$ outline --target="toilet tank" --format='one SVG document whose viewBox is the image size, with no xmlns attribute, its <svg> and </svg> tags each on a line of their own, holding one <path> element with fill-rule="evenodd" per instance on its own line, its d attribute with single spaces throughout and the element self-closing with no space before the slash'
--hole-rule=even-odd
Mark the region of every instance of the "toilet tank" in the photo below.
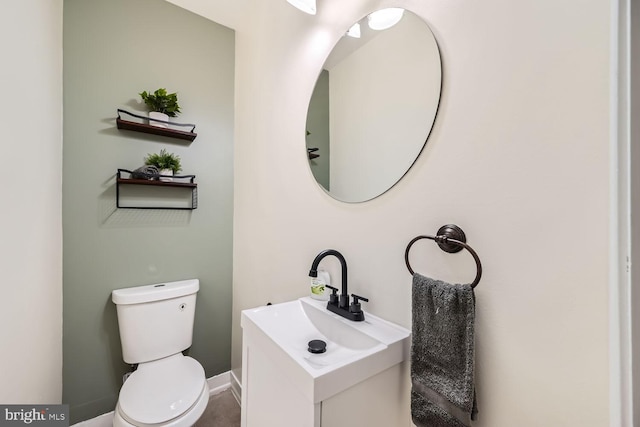
<svg viewBox="0 0 640 427">
<path fill-rule="evenodd" d="M 143 363 L 163 358 L 180 352 L 190 347 L 192 342 L 196 297 L 199 287 L 199 279 L 187 280 L 120 289 L 112 291 L 112 301 L 116 304 L 119 330 L 124 362 L 131 364 Z"/>
</svg>

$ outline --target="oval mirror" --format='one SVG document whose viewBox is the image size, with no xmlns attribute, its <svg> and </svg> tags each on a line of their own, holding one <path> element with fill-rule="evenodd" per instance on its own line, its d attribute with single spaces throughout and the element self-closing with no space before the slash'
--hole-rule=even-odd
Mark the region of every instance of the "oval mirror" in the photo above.
<svg viewBox="0 0 640 427">
<path fill-rule="evenodd" d="M 384 30 L 372 30 L 369 25 L 379 28 L 370 15 L 354 25 L 336 45 L 327 59 L 319 76 L 309 104 L 306 127 L 307 152 L 312 173 L 317 181 L 332 197 L 345 202 L 360 202 L 372 199 L 387 191 L 404 176 L 421 152 L 432 128 L 439 104 L 441 88 L 441 63 L 437 43 L 427 24 L 418 16 L 405 10 L 394 9 L 401 14 L 399 22 Z M 358 32 L 361 36 L 357 38 L 349 35 Z"/>
</svg>

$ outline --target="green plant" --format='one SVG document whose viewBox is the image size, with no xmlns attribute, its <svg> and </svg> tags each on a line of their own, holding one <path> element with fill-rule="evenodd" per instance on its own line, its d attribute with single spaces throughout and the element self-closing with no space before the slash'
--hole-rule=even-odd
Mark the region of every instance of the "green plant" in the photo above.
<svg viewBox="0 0 640 427">
<path fill-rule="evenodd" d="M 177 93 L 168 94 L 165 88 L 161 88 L 156 90 L 153 94 L 144 91 L 139 94 L 149 109 L 152 111 L 163 113 L 170 117 L 176 117 L 180 112 L 180 108 L 177 99 Z"/>
<path fill-rule="evenodd" d="M 180 157 L 172 153 L 168 153 L 165 149 L 161 149 L 160 153 L 148 154 L 144 160 L 146 165 L 152 165 L 158 167 L 160 170 L 165 169 L 171 169 L 175 174 L 182 170 L 181 165 Z"/>
</svg>

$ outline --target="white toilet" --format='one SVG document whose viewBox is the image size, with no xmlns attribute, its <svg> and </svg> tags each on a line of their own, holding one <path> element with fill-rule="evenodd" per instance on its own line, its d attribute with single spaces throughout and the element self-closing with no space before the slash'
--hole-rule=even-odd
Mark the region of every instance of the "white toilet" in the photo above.
<svg viewBox="0 0 640 427">
<path fill-rule="evenodd" d="M 124 362 L 138 365 L 137 370 L 131 374 L 121 388 L 113 422 L 113 426 L 154 426 L 173 427 L 192 426 L 202 415 L 208 403 L 209 391 L 203 367 L 195 359 L 183 355 L 182 351 L 191 346 L 197 292 L 199 288 L 199 281 L 195 279 L 115 290 L 111 294 L 116 307 Z"/>
</svg>

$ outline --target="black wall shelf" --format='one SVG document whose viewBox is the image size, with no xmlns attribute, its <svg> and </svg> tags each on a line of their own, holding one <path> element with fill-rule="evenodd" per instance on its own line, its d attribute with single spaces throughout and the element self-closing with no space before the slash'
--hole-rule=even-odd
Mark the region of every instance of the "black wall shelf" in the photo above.
<svg viewBox="0 0 640 427">
<path fill-rule="evenodd" d="M 197 134 L 192 131 L 195 130 L 195 125 L 170 122 L 166 122 L 134 114 L 122 109 L 117 109 L 118 115 L 116 119 L 117 128 L 119 129 L 139 132 L 156 135 L 180 139 L 183 140 L 192 141 L 196 138 Z M 149 125 L 150 124 L 136 122 L 122 119 L 120 115 L 122 113 L 134 117 L 145 120 L 157 121 L 162 123 L 166 123 L 170 126 L 192 127 L 191 131 L 185 131 L 171 128 L 167 128 Z"/>
<path fill-rule="evenodd" d="M 164 175 L 147 175 L 148 179 L 131 178 L 133 172 L 125 169 L 118 169 L 116 177 L 116 204 L 117 208 L 145 209 L 161 209 L 184 210 L 192 210 L 197 209 L 198 204 L 197 185 L 194 181 L 196 175 L 190 175 L 174 176 L 170 177 L 173 181 L 161 181 L 160 178 L 169 177 Z M 121 185 L 147 186 L 171 188 L 183 188 L 191 191 L 191 205 L 187 207 L 146 206 L 123 206 L 121 203 Z M 125 174 L 129 177 L 124 177 Z"/>
</svg>

